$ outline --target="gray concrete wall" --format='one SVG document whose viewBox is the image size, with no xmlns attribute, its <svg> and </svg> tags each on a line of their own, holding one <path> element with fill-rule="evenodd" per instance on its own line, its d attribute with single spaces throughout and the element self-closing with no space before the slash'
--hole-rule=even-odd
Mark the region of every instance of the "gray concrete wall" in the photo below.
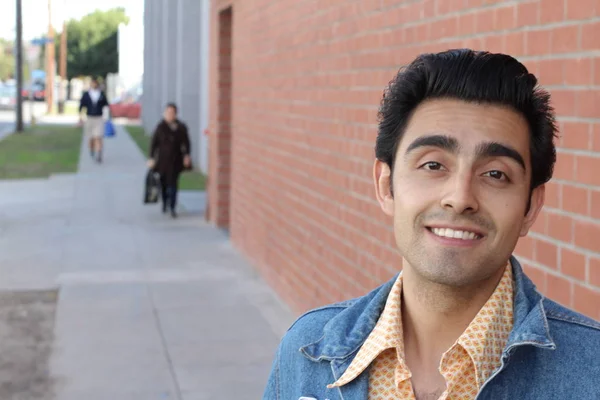
<svg viewBox="0 0 600 400">
<path fill-rule="evenodd" d="M 150 135 L 161 118 L 164 107 L 167 102 L 177 102 L 179 109 L 179 116 L 189 127 L 194 164 L 204 172 L 208 171 L 208 141 L 203 133 L 208 125 L 208 70 L 209 38 L 209 0 L 145 0 L 144 33 L 145 38 L 144 63 L 144 93 L 142 101 L 142 121 L 145 129 Z"/>
<path fill-rule="evenodd" d="M 199 111 L 200 101 L 200 93 L 202 89 L 200 83 L 200 42 L 196 41 L 190 45 L 190 41 L 186 38 L 200 38 L 200 26 L 201 10 L 198 6 L 198 0 L 178 0 L 181 11 L 185 10 L 181 16 L 183 22 L 180 27 L 179 36 L 177 41 L 181 46 L 182 50 L 180 58 L 178 75 L 184 78 L 179 80 L 177 102 L 181 105 L 180 110 L 181 117 L 186 121 L 191 132 L 198 140 L 192 150 L 192 155 L 195 160 L 200 160 L 199 155 L 199 146 L 201 123 Z"/>
</svg>

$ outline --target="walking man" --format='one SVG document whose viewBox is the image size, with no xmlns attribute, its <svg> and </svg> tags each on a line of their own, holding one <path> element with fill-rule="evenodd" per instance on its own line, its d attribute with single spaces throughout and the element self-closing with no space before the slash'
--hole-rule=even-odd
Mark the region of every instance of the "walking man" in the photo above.
<svg viewBox="0 0 600 400">
<path fill-rule="evenodd" d="M 163 214 L 169 210 L 173 218 L 177 218 L 176 208 L 179 177 L 184 168 L 191 168 L 190 147 L 187 125 L 177 118 L 177 106 L 173 103 L 168 103 L 164 112 L 163 119 L 157 126 L 154 132 L 151 142 L 148 166 L 159 172 L 162 188 L 162 194 Z"/>
<path fill-rule="evenodd" d="M 393 399 L 476 399 L 481 400 L 600 399 L 600 324 L 541 295 L 512 254 L 519 238 L 527 235 L 544 203 L 545 185 L 551 178 L 556 158 L 555 146 L 556 124 L 548 93 L 538 87 L 536 77 L 512 56 L 462 49 L 420 56 L 398 73 L 385 92 L 380 108 L 373 174 L 376 197 L 383 212 L 390 218 L 402 262 L 400 274 L 365 296 L 313 310 L 300 317 L 287 332 L 278 349 L 264 399 L 374 400 Z"/>
<path fill-rule="evenodd" d="M 104 126 L 103 112 L 104 108 L 109 106 L 105 93 L 100 88 L 97 78 L 92 78 L 89 90 L 84 93 L 80 100 L 79 112 L 80 116 L 80 125 L 84 125 L 84 135 L 88 138 L 91 157 L 96 159 L 98 163 L 102 162 Z M 86 108 L 86 118 L 85 123 L 81 114 L 83 108 Z"/>
</svg>

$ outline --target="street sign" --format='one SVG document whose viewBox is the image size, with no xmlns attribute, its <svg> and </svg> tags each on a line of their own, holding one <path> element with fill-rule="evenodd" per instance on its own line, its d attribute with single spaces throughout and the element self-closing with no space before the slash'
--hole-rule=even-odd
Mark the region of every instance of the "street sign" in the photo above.
<svg viewBox="0 0 600 400">
<path fill-rule="evenodd" d="M 49 39 L 45 37 L 41 37 L 43 38 L 36 38 L 32 40 L 31 39 L 31 44 L 37 46 L 41 46 L 46 44 L 47 43 L 51 43 L 55 40 L 51 39 Z"/>
</svg>

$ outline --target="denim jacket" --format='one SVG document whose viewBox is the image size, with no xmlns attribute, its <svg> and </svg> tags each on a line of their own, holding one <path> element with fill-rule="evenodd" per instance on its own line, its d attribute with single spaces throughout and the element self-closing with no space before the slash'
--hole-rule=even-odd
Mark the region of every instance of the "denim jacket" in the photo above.
<svg viewBox="0 0 600 400">
<path fill-rule="evenodd" d="M 511 260 L 514 283 L 514 324 L 502 356 L 500 366 L 481 387 L 477 400 L 600 399 L 600 323 L 570 310 L 544 297 L 525 274 L 514 256 Z M 348 384 L 340 388 L 327 389 L 327 385 L 336 381 L 345 371 L 376 324 L 395 280 L 395 278 L 362 297 L 309 311 L 299 318 L 290 328 L 279 345 L 264 395 L 262 400 L 296 400 L 301 399 L 332 400 L 368 400 L 368 370 Z"/>
</svg>

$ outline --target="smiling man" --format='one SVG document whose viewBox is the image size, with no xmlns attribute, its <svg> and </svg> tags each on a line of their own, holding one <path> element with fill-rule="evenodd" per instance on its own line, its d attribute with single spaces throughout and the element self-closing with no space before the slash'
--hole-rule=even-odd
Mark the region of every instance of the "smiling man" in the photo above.
<svg viewBox="0 0 600 400">
<path fill-rule="evenodd" d="M 551 178 L 556 156 L 553 140 L 557 129 L 548 94 L 537 86 L 537 80 L 521 63 L 507 55 L 454 49 L 448 52 L 422 55 L 400 71 L 385 92 L 381 106 L 374 172 L 376 195 L 382 209 L 393 221 L 396 240 L 403 262 L 400 275 L 365 296 L 311 311 L 299 318 L 285 335 L 278 350 L 263 399 L 525 399 L 600 399 L 600 324 L 561 306 L 540 294 L 512 255 L 518 239 L 528 233 L 544 203 L 544 185 Z"/>
</svg>

